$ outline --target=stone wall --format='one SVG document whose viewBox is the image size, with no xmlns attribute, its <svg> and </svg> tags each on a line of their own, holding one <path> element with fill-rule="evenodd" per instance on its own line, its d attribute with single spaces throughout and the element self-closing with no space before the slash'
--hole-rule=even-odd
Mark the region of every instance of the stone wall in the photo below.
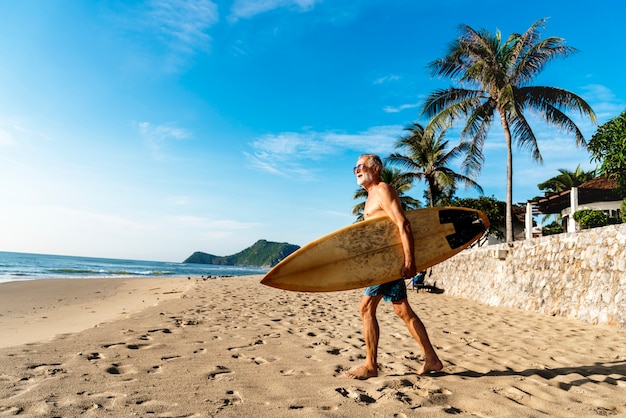
<svg viewBox="0 0 626 418">
<path fill-rule="evenodd" d="M 502 306 L 543 313 L 548 315 L 570 317 L 596 324 L 610 324 L 626 328 L 626 223 L 588 230 L 575 233 L 566 233 L 516 242 L 510 247 L 506 244 L 500 244 L 468 249 L 434 267 L 431 275 L 427 280 L 451 295 L 472 299 L 494 306 Z"/>
</svg>

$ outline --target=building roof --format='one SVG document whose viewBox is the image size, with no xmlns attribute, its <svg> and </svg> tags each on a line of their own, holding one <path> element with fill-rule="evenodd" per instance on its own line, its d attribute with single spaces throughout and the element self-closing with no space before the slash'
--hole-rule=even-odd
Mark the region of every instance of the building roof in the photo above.
<svg viewBox="0 0 626 418">
<path fill-rule="evenodd" d="M 578 187 L 578 203 L 582 205 L 596 202 L 617 201 L 624 199 L 626 195 L 616 193 L 617 181 L 609 179 L 605 177 L 597 177 L 586 182 Z M 571 189 L 559 193 L 555 193 L 542 198 L 536 198 L 529 202 L 536 207 L 540 213 L 547 214 L 561 213 L 563 209 L 570 207 L 570 199 Z"/>
</svg>

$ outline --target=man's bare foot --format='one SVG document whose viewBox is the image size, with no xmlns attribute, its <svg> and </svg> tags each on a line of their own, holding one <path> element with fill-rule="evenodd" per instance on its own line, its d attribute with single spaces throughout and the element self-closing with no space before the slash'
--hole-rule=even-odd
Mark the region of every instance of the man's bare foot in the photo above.
<svg viewBox="0 0 626 418">
<path fill-rule="evenodd" d="M 368 379 L 372 377 L 377 377 L 378 373 L 377 370 L 372 370 L 365 366 L 361 366 L 356 369 L 352 370 L 345 373 L 346 377 L 353 379 L 360 380 L 364 380 Z"/>
<path fill-rule="evenodd" d="M 424 363 L 420 369 L 416 371 L 416 374 L 421 375 L 442 370 L 443 366 L 442 362 L 438 359 L 434 360 L 436 361 L 428 362 L 424 362 Z"/>
</svg>

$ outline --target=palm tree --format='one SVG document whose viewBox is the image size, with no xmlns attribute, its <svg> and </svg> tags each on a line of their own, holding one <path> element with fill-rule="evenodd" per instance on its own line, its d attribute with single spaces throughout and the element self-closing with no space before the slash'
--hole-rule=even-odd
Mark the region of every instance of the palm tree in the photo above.
<svg viewBox="0 0 626 418">
<path fill-rule="evenodd" d="M 521 149 L 530 151 L 534 160 L 542 162 L 536 138 L 525 115 L 526 109 L 534 110 L 548 122 L 575 136 L 577 146 L 585 145 L 585 139 L 579 128 L 563 111 L 576 110 L 582 115 L 587 115 L 594 124 L 596 120 L 593 110 L 582 98 L 571 92 L 553 87 L 528 85 L 550 60 L 557 57 L 566 57 L 577 50 L 567 46 L 562 38 L 550 37 L 544 40 L 540 40 L 540 29 L 544 28 L 545 18 L 536 22 L 523 34 L 512 33 L 505 42 L 498 30 L 494 35 L 485 30 L 477 31 L 466 25 L 461 26 L 462 35 L 451 45 L 446 57 L 430 62 L 429 67 L 433 75 L 447 77 L 458 82 L 460 86 L 437 90 L 428 96 L 424 104 L 423 113 L 433 118 L 435 126 L 445 126 L 459 118 L 467 118 L 461 134 L 461 138 L 470 138 L 471 148 L 463 165 L 465 170 L 479 172 L 484 161 L 482 150 L 489 129 L 497 112 L 504 133 L 507 151 L 506 242 L 513 242 L 512 201 L 512 143 L 516 142 Z"/>
<path fill-rule="evenodd" d="M 399 166 L 410 179 L 424 181 L 428 184 L 425 194 L 428 198 L 430 207 L 434 207 L 439 197 L 452 195 L 456 189 L 457 183 L 462 183 L 467 187 L 476 188 L 482 195 L 483 189 L 470 177 L 457 173 L 447 166 L 452 160 L 465 154 L 470 148 L 470 143 L 464 142 L 447 151 L 448 141 L 443 139 L 445 135 L 445 129 L 440 131 L 437 136 L 433 130 L 426 129 L 418 123 L 414 123 L 405 128 L 410 133 L 396 141 L 395 147 L 403 150 L 408 154 L 392 153 L 387 159 L 391 164 Z"/>
<path fill-rule="evenodd" d="M 583 171 L 579 164 L 574 172 L 564 169 L 558 169 L 560 174 L 542 183 L 538 184 L 538 188 L 546 194 L 555 193 L 559 193 L 563 191 L 571 189 L 573 187 L 577 187 L 595 177 L 595 170 L 587 171 Z"/>
<path fill-rule="evenodd" d="M 574 172 L 572 172 L 566 169 L 558 169 L 560 174 L 542 183 L 538 184 L 538 188 L 543 191 L 545 196 L 555 193 L 559 193 L 566 190 L 579 186 L 595 177 L 595 170 L 588 171 L 583 171 L 579 164 Z M 551 218 L 553 218 L 552 227 L 553 231 L 560 224 L 562 223 L 562 218 L 561 214 L 545 214 L 542 218 L 542 223 L 546 222 Z M 561 226 L 561 233 L 563 229 Z"/>
<path fill-rule="evenodd" d="M 405 196 L 404 193 L 411 189 L 413 184 L 410 178 L 402 174 L 399 170 L 395 169 L 383 168 L 381 175 L 381 180 L 390 185 L 396 190 L 400 198 L 403 210 L 413 210 L 421 207 L 421 202 L 409 196 Z M 365 201 L 363 201 L 354 206 L 352 210 L 352 214 L 357 216 L 356 222 L 363 221 L 363 214 L 365 205 Z M 354 194 L 353 199 L 367 199 L 367 191 L 360 187 Z"/>
</svg>

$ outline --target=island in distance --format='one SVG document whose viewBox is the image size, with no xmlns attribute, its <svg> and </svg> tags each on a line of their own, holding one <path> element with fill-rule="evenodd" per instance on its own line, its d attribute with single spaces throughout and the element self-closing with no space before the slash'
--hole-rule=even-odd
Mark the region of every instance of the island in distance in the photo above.
<svg viewBox="0 0 626 418">
<path fill-rule="evenodd" d="M 240 252 L 229 256 L 218 256 L 201 252 L 195 252 L 182 263 L 243 266 L 270 268 L 276 265 L 283 259 L 301 247 L 287 243 L 282 243 L 272 242 L 265 240 L 259 240 L 256 243 Z"/>
</svg>

